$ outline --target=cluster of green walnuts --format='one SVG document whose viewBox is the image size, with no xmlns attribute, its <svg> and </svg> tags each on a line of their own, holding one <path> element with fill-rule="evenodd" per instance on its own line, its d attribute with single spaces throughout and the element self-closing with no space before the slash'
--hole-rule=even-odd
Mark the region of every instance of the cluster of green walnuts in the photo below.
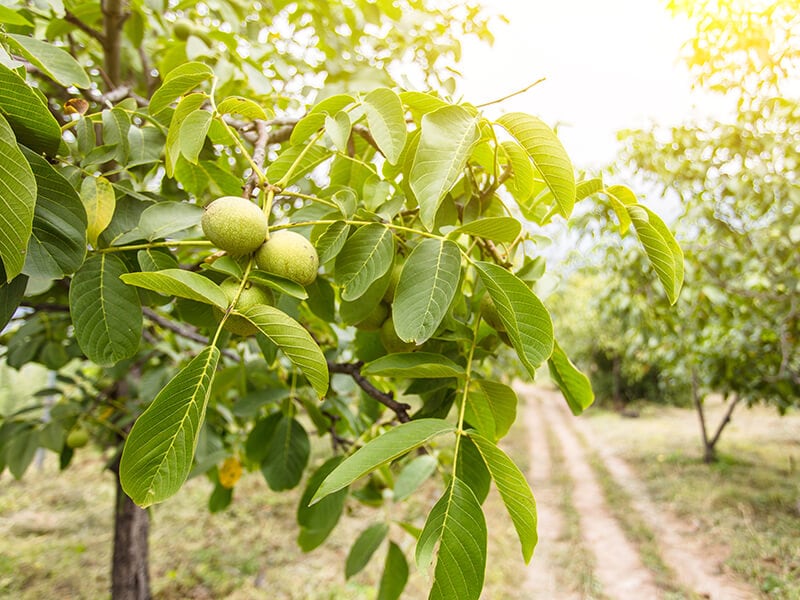
<svg viewBox="0 0 800 600">
<path fill-rule="evenodd" d="M 304 236 L 289 230 L 278 230 L 270 233 L 267 217 L 257 205 L 246 198 L 234 196 L 225 196 L 215 200 L 205 207 L 201 223 L 205 235 L 212 244 L 234 257 L 253 257 L 256 267 L 263 271 L 292 281 L 305 287 L 315 282 L 319 265 L 319 258 L 315 247 Z M 391 313 L 391 305 L 403 265 L 401 261 L 394 266 L 387 289 L 381 302 L 361 320 L 354 325 L 359 329 L 379 332 L 382 345 L 389 353 L 406 352 L 417 349 L 415 344 L 404 341 L 396 333 Z M 239 296 L 235 309 L 244 310 L 262 304 L 273 305 L 274 297 L 271 290 L 248 280 Z M 505 331 L 494 304 L 488 294 L 481 299 L 480 309 L 483 318 L 503 336 Z M 245 336 L 255 335 L 257 331 L 254 325 L 241 316 L 230 315 L 224 326 L 233 333 Z M 234 301 L 241 282 L 232 276 L 219 284 L 230 304 Z"/>
<path fill-rule="evenodd" d="M 316 249 L 306 238 L 295 232 L 280 229 L 268 235 L 268 223 L 266 215 L 256 204 L 242 197 L 224 196 L 212 202 L 205 208 L 201 221 L 203 231 L 208 240 L 217 247 L 234 257 L 253 256 L 258 269 L 295 282 L 303 286 L 308 286 L 316 279 L 319 261 Z M 248 281 L 240 294 L 235 308 L 242 310 L 264 304 L 272 305 L 274 301 L 272 291 Z M 245 336 L 257 334 L 257 329 L 242 316 L 230 315 L 225 325 L 231 332 Z M 237 279 L 230 277 L 219 284 L 229 302 L 233 302 L 241 283 Z"/>
</svg>

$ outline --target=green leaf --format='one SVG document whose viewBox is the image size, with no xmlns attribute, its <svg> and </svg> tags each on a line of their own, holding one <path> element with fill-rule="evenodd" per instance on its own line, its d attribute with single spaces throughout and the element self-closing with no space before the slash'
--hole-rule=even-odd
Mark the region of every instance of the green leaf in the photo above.
<svg viewBox="0 0 800 600">
<path fill-rule="evenodd" d="M 315 247 L 318 253 L 320 263 L 323 264 L 337 256 L 344 246 L 350 231 L 350 225 L 342 221 L 337 221 L 330 224 L 320 236 L 315 240 Z"/>
<path fill-rule="evenodd" d="M 171 295 L 196 301 L 215 306 L 223 310 L 227 309 L 228 301 L 224 293 L 217 284 L 201 274 L 177 268 L 172 268 L 159 271 L 153 271 L 123 274 L 120 279 L 126 284 L 146 289 L 167 295 Z"/>
<path fill-rule="evenodd" d="M 601 190 L 606 194 L 613 209 L 619 221 L 619 230 L 621 235 L 625 235 L 629 229 L 632 223 L 631 218 L 626 209 L 626 205 L 638 203 L 635 195 L 627 186 L 617 185 Z"/>
<path fill-rule="evenodd" d="M 461 270 L 461 254 L 458 246 L 453 241 L 437 239 L 425 239 L 414 248 L 405 262 L 397 285 L 393 308 L 395 328 L 398 336 L 405 341 L 420 344 L 428 340 L 435 333 L 446 314 L 458 288 Z"/>
<path fill-rule="evenodd" d="M 60 126 L 40 96 L 35 93 L 28 84 L 13 71 L 0 63 L 0 116 L 4 116 L 13 131 L 18 142 L 28 147 L 37 153 L 53 156 L 57 153 L 61 140 L 61 131 Z"/>
<path fill-rule="evenodd" d="M 308 461 L 310 453 L 310 443 L 307 433 L 297 420 L 281 415 L 275 426 L 261 466 L 261 470 L 267 482 L 272 490 L 277 491 L 292 489 L 298 485 Z"/>
<path fill-rule="evenodd" d="M 604 189 L 602 178 L 597 177 L 580 181 L 576 183 L 576 202 L 582 200 L 602 191 Z"/>
<path fill-rule="evenodd" d="M 483 435 L 489 439 L 495 441 L 505 436 L 516 418 L 517 396 L 511 388 L 501 383 L 487 380 L 477 380 L 474 386 L 469 392 L 465 409 L 465 417 L 468 422 Z"/>
<path fill-rule="evenodd" d="M 446 106 L 423 116 L 419 143 L 410 173 L 409 184 L 419 204 L 422 223 L 430 232 L 433 228 L 435 216 L 444 197 L 460 178 L 473 147 L 479 138 L 478 119 L 461 106 Z"/>
<path fill-rule="evenodd" d="M 380 581 L 377 600 L 398 600 L 400 597 L 407 583 L 409 572 L 408 565 L 404 553 L 396 543 L 390 542 L 382 576 Z"/>
<path fill-rule="evenodd" d="M 516 219 L 511 217 L 482 217 L 482 218 L 462 226 L 451 232 L 454 234 L 460 234 L 464 233 L 475 236 L 503 243 L 511 243 L 515 241 L 521 232 L 522 226 L 520 222 Z"/>
<path fill-rule="evenodd" d="M 480 453 L 475 445 L 469 437 L 463 436 L 461 440 L 460 448 L 456 466 L 455 474 L 474 494 L 479 504 L 483 505 L 490 491 L 492 479 Z"/>
<path fill-rule="evenodd" d="M 267 120 L 272 117 L 258 104 L 247 98 L 239 96 L 232 96 L 225 99 L 217 105 L 217 112 L 221 115 L 228 114 L 235 115 L 239 115 L 249 120 Z"/>
<path fill-rule="evenodd" d="M 361 371 L 363 375 L 399 378 L 403 377 L 419 379 L 458 377 L 463 377 L 465 373 L 464 368 L 442 355 L 425 352 L 407 352 L 405 353 L 394 353 L 379 358 L 365 365 Z"/>
<path fill-rule="evenodd" d="M 352 546 L 347 557 L 345 567 L 345 578 L 348 579 L 358 573 L 365 568 L 372 556 L 385 538 L 389 529 L 388 525 L 384 523 L 376 523 L 369 527 L 360 534 Z"/>
<path fill-rule="evenodd" d="M 189 62 L 179 66 L 168 73 L 164 79 L 162 86 L 156 90 L 151 99 L 149 105 L 150 114 L 157 117 L 174 101 L 197 88 L 201 83 L 211 80 L 214 76 L 212 69 L 203 63 L 195 62 Z"/>
<path fill-rule="evenodd" d="M 27 248 L 32 232 L 37 191 L 37 183 L 31 168 L 17 144 L 14 133 L 6 120 L 0 114 L 0 257 L 5 268 L 6 282 L 10 281 L 22 272 L 26 257 Z"/>
<path fill-rule="evenodd" d="M 248 280 L 255 282 L 263 286 L 268 287 L 281 293 L 301 300 L 307 299 L 309 295 L 305 287 L 289 279 L 263 271 L 255 270 L 250 272 Z"/>
<path fill-rule="evenodd" d="M 403 104 L 407 106 L 415 112 L 422 114 L 430 113 L 450 105 L 448 103 L 434 95 L 429 93 L 410 91 L 400 92 L 400 97 Z"/>
<path fill-rule="evenodd" d="M 311 475 L 298 505 L 297 514 L 297 520 L 301 529 L 298 539 L 298 543 L 303 551 L 307 552 L 319 546 L 328 536 L 337 524 L 342 513 L 347 495 L 347 489 L 342 489 L 335 493 L 327 496 L 312 506 L 308 506 L 314 494 L 324 479 L 329 474 L 341 463 L 343 457 L 337 456 L 328 460 Z"/>
<path fill-rule="evenodd" d="M 283 180 L 295 162 L 305 150 L 305 146 L 290 146 L 282 151 L 278 157 L 272 162 L 267 169 L 266 174 L 269 181 L 277 182 Z M 295 182 L 310 172 L 318 165 L 330 156 L 330 151 L 322 145 L 315 145 L 310 148 L 306 152 L 297 167 L 295 167 L 288 181 L 284 182 L 286 186 Z"/>
<path fill-rule="evenodd" d="M 576 195 L 576 185 L 572 164 L 562 144 L 550 127 L 536 117 L 522 113 L 516 112 L 503 115 L 496 121 L 518 141 L 528 154 L 556 200 L 560 213 L 567 219 L 572 212 Z"/>
<path fill-rule="evenodd" d="M 477 262 L 476 266 L 482 281 L 486 287 L 496 307 L 501 320 L 520 360 L 533 378 L 538 367 L 551 355 L 553 348 L 553 327 L 548 311 L 528 286 L 513 274 L 494 264 L 485 262 Z"/>
<path fill-rule="evenodd" d="M 458 478 L 454 477 L 443 495 L 431 510 L 417 544 L 416 561 L 420 569 L 427 570 L 433 559 L 434 550 L 438 543 L 438 550 L 433 584 L 428 600 L 477 600 L 482 590 L 485 572 L 487 535 L 485 519 L 480 505 L 473 492 Z"/>
<path fill-rule="evenodd" d="M 210 391 L 220 353 L 214 345 L 206 348 L 186 365 L 159 393 L 150 405 L 136 421 L 127 438 L 120 462 L 120 480 L 123 490 L 139 506 L 146 507 L 169 498 L 178 491 L 186 479 L 190 471 L 201 425 L 204 419 Z"/>
<path fill-rule="evenodd" d="M 393 263 L 394 253 L 394 244 L 392 232 L 383 225 L 375 223 L 360 227 L 346 242 L 336 258 L 335 265 L 335 280 L 342 288 L 342 298 L 349 301 L 357 299 L 364 294 L 372 283 L 386 273 Z"/>
<path fill-rule="evenodd" d="M 0 22 L 9 25 L 26 26 L 30 27 L 34 25 L 20 13 L 5 6 L 0 6 Z"/>
<path fill-rule="evenodd" d="M 91 87 L 91 81 L 85 71 L 75 59 L 66 51 L 49 43 L 27 36 L 8 33 L 5 38 L 11 41 L 13 46 L 31 63 L 52 79 L 66 87 L 73 86 L 83 89 Z"/>
<path fill-rule="evenodd" d="M 682 286 L 684 273 L 683 253 L 669 229 L 657 215 L 642 205 L 626 205 L 626 209 L 630 217 L 640 241 L 650 261 L 654 268 L 671 304 L 676 302 Z"/>
<path fill-rule="evenodd" d="M 518 535 L 521 545 L 523 557 L 526 563 L 530 562 L 538 538 L 536 529 L 537 525 L 537 517 L 535 500 L 525 477 L 511 459 L 499 448 L 495 444 L 475 433 L 468 434 L 481 454 L 511 518 Z"/>
<path fill-rule="evenodd" d="M 184 119 L 180 125 L 179 134 L 179 144 L 181 153 L 191 164 L 197 164 L 200 151 L 202 150 L 212 119 L 211 113 L 205 110 L 198 110 L 191 113 Z"/>
<path fill-rule="evenodd" d="M 348 486 L 356 480 L 372 471 L 383 464 L 393 460 L 445 433 L 455 431 L 455 427 L 446 421 L 439 419 L 420 419 L 402 424 L 372 440 L 344 460 L 322 483 L 312 499 L 312 504 L 339 490 Z"/>
<path fill-rule="evenodd" d="M 350 138 L 352 125 L 348 113 L 340 111 L 334 117 L 328 116 L 325 117 L 325 129 L 337 150 L 344 153 L 347 153 L 348 142 Z"/>
<path fill-rule="evenodd" d="M 363 104 L 369 129 L 376 144 L 390 164 L 397 164 L 404 148 L 407 136 L 407 129 L 403 107 L 400 99 L 395 92 L 387 88 L 379 88 L 370 92 L 364 99 Z"/>
<path fill-rule="evenodd" d="M 428 454 L 426 454 L 415 458 L 405 466 L 396 478 L 393 489 L 394 493 L 394 501 L 399 502 L 407 498 L 435 473 L 438 465 L 437 459 Z"/>
<path fill-rule="evenodd" d="M 167 238 L 173 234 L 197 226 L 200 222 L 203 211 L 202 207 L 184 202 L 174 202 L 164 201 L 149 206 L 142 213 L 137 228 L 140 234 L 149 241 Z M 118 238 L 115 243 L 120 243 Z"/>
<path fill-rule="evenodd" d="M 281 311 L 273 307 L 265 305 L 258 305 L 237 313 L 242 315 L 257 327 L 273 344 L 277 345 L 295 366 L 301 370 L 317 393 L 322 397 L 328 390 L 329 376 L 326 359 L 319 347 L 305 328 Z"/>
<path fill-rule="evenodd" d="M 44 278 L 58 279 L 65 275 L 74 273 L 83 262 L 86 254 L 86 236 L 87 218 L 83 204 L 71 184 L 44 159 L 30 150 L 23 148 L 23 153 L 29 164 L 36 179 L 36 191 L 37 195 L 31 237 L 29 241 L 24 270 L 28 275 Z"/>
<path fill-rule="evenodd" d="M 110 366 L 135 354 L 140 342 L 143 320 L 139 296 L 136 290 L 126 285 L 120 277 L 128 272 L 121 259 L 111 254 L 96 254 L 88 259 L 74 275 L 69 289 L 69 304 L 76 337 L 80 348 L 89 359 L 101 366 Z"/>
<path fill-rule="evenodd" d="M 589 378 L 575 366 L 557 343 L 555 341 L 553 354 L 548 360 L 550 376 L 562 392 L 570 408 L 574 415 L 579 415 L 594 402 L 594 395 Z"/>
<path fill-rule="evenodd" d="M 510 178 L 505 181 L 504 185 L 516 200 L 518 204 L 526 204 L 530 197 L 533 191 L 534 179 L 535 174 L 530 158 L 525 150 L 517 143 L 513 141 L 503 141 L 501 146 L 505 151 L 512 170 L 512 174 Z"/>
<path fill-rule="evenodd" d="M 170 122 L 165 145 L 165 168 L 168 177 L 173 177 L 182 156 L 181 135 L 182 126 L 186 119 L 197 112 L 202 111 L 201 107 L 205 102 L 207 98 L 204 94 L 194 93 L 196 94 L 190 94 L 182 98 L 174 111 Z M 201 116 L 201 120 L 206 118 Z M 191 161 L 186 160 L 192 165 Z"/>
<path fill-rule="evenodd" d="M 0 263 L 0 331 L 4 328 L 13 316 L 24 296 L 28 280 L 28 276 L 20 275 L 8 282 L 6 277 L 4 268 Z"/>
<path fill-rule="evenodd" d="M 90 244 L 97 249 L 99 235 L 108 227 L 113 217 L 116 205 L 116 197 L 112 184 L 103 176 L 84 178 L 81 185 L 80 195 L 87 217 L 87 237 Z"/>
<path fill-rule="evenodd" d="M 323 112 L 312 112 L 300 119 L 293 129 L 291 134 L 290 141 L 290 145 L 298 145 L 302 144 L 313 134 L 314 134 L 324 127 L 327 115 Z"/>
</svg>

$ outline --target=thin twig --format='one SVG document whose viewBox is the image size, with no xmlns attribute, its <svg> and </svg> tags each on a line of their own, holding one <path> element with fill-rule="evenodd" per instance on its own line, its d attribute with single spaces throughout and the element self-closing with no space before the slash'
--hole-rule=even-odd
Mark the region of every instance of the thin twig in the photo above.
<svg viewBox="0 0 800 600">
<path fill-rule="evenodd" d="M 180 324 L 160 315 L 155 311 L 148 307 L 143 307 L 143 312 L 144 316 L 154 323 L 184 338 L 206 346 L 210 343 L 208 338 L 197 332 L 193 327 Z M 238 361 L 240 357 L 235 353 L 224 349 L 221 353 L 230 359 Z"/>
<path fill-rule="evenodd" d="M 328 361 L 328 367 L 329 373 L 349 374 L 360 388 L 370 396 L 394 412 L 401 423 L 409 422 L 411 420 L 407 411 L 411 408 L 408 404 L 397 402 L 394 398 L 392 393 L 386 393 L 379 390 L 362 375 L 360 370 L 364 363 L 360 361 L 353 363 L 336 363 Z"/>
<path fill-rule="evenodd" d="M 516 96 L 524 93 L 528 91 L 537 85 L 543 82 L 547 78 L 540 78 L 540 79 L 532 83 L 524 88 L 517 91 L 511 93 L 500 98 L 476 105 L 476 108 L 483 108 L 492 105 L 504 102 L 504 101 Z"/>
</svg>

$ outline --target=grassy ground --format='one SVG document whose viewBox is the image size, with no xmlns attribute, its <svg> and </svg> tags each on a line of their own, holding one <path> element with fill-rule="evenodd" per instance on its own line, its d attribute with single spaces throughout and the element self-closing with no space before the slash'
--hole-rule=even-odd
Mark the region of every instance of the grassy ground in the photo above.
<svg viewBox="0 0 800 600">
<path fill-rule="evenodd" d="M 794 413 L 782 418 L 768 408 L 739 409 L 719 444 L 720 462 L 710 466 L 702 463 L 698 427 L 695 415 L 691 410 L 647 407 L 639 419 L 624 419 L 615 414 L 596 410 L 588 412 L 594 435 L 617 447 L 645 480 L 656 501 L 666 504 L 691 524 L 697 535 L 712 542 L 718 550 L 726 567 L 761 591 L 765 597 L 787 600 L 800 598 L 800 445 L 800 414 Z M 711 401 L 709 405 L 709 421 L 717 423 L 724 409 L 720 403 Z"/>
<path fill-rule="evenodd" d="M 296 545 L 295 510 L 301 491 L 278 494 L 270 492 L 259 473 L 247 475 L 236 488 L 235 501 L 227 511 L 211 516 L 206 508 L 211 486 L 204 478 L 191 479 L 174 498 L 152 509 L 151 548 L 151 572 L 154 597 L 161 599 L 235 599 L 264 598 L 309 600 L 338 599 L 374 599 L 383 564 L 385 545 L 362 573 L 344 582 L 344 560 L 356 535 L 370 524 L 382 518 L 381 512 L 352 503 L 328 542 L 306 555 Z M 0 482 L 0 597 L 28 600 L 45 598 L 94 599 L 108 596 L 112 532 L 113 481 L 98 453 L 88 450 L 78 452 L 73 465 L 66 473 L 58 473 L 55 457 L 49 456 L 41 472 L 32 467 L 21 482 L 12 480 L 6 471 Z M 519 575 L 524 565 L 512 525 L 496 492 L 492 492 L 484 507 L 489 528 L 489 552 L 485 598 L 519 598 Z M 411 518 L 420 528 L 439 491 L 431 484 L 412 501 Z M 527 458 L 526 436 L 521 425 L 516 425 L 507 439 L 506 450 L 516 458 Z M 406 598 L 426 598 L 430 583 L 412 567 Z M 413 540 L 397 526 L 389 534 L 405 551 L 410 563 L 413 559 Z"/>
</svg>

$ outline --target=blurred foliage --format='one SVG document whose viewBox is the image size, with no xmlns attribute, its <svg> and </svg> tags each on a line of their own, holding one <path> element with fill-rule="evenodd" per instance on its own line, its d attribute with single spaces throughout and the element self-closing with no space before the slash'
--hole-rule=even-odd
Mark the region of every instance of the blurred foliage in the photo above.
<svg viewBox="0 0 800 600">
<path fill-rule="evenodd" d="M 686 258 L 686 282 L 675 311 L 649 282 L 643 257 L 606 243 L 597 250 L 600 264 L 583 268 L 570 282 L 582 284 L 590 317 L 572 325 L 573 351 L 592 374 L 600 396 L 686 402 L 694 371 L 701 396 L 711 391 L 739 397 L 749 403 L 762 401 L 775 405 L 782 413 L 800 399 L 800 262 L 797 250 L 800 239 L 800 122 L 796 78 L 800 64 L 800 15 L 795 2 L 673 2 L 669 4 L 674 13 L 688 17 L 696 27 L 695 37 L 684 46 L 697 89 L 719 93 L 736 108 L 729 117 L 698 120 L 677 126 L 622 132 L 621 170 L 631 169 L 652 184 L 657 193 L 650 200 L 679 198 L 682 212 L 675 226 Z"/>
</svg>

